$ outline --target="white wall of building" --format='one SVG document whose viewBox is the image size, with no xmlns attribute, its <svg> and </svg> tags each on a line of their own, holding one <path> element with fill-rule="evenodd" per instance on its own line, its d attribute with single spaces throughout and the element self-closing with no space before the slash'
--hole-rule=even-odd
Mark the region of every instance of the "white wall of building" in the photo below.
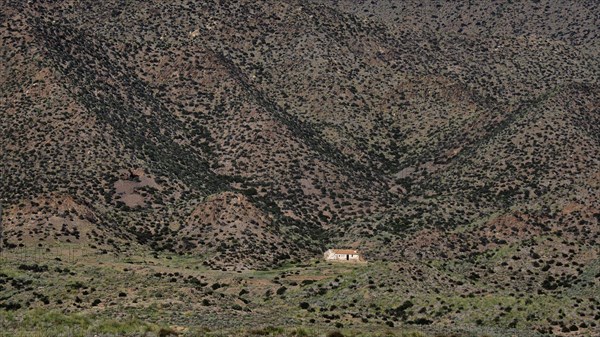
<svg viewBox="0 0 600 337">
<path fill-rule="evenodd" d="M 360 255 L 358 254 L 343 254 L 335 253 L 333 250 L 329 250 L 324 253 L 324 257 L 326 260 L 345 261 L 359 261 L 360 259 Z"/>
</svg>

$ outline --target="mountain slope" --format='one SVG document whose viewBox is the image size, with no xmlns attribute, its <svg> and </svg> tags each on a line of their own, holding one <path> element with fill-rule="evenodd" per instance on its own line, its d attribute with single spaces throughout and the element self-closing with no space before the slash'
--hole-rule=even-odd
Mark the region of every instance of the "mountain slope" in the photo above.
<svg viewBox="0 0 600 337">
<path fill-rule="evenodd" d="M 40 3 L 6 2 L 2 17 L 3 57 L 8 60 L 2 72 L 3 173 L 2 201 L 13 208 L 31 199 L 66 195 L 96 214 L 101 225 L 153 250 L 171 250 L 181 254 L 205 254 L 212 267 L 264 266 L 317 253 L 331 242 L 360 243 L 373 255 L 392 240 L 400 245 L 423 231 L 445 232 L 480 226 L 502 215 L 529 214 L 532 223 L 569 228 L 571 221 L 583 221 L 583 228 L 597 224 L 597 143 L 598 62 L 594 57 L 595 15 L 579 4 L 568 7 L 553 3 L 533 5 L 569 18 L 545 30 L 533 24 L 520 29 L 513 5 L 467 6 L 459 21 L 453 4 L 435 6 L 406 2 L 394 8 L 387 2 L 337 2 L 333 5 L 288 0 L 274 4 L 263 2 L 120 2 Z M 257 223 L 266 240 L 255 247 L 238 235 L 252 230 Z M 9 212 L 7 246 L 17 243 L 13 229 L 24 223 Z M 567 217 L 547 210 L 572 204 L 582 211 Z M 558 34 L 579 16 L 584 19 L 569 35 Z M 531 7 L 526 21 L 539 22 L 538 9 Z M 459 256 L 462 249 L 451 245 L 442 253 Z M 265 250 L 278 251 L 262 260 Z M 399 248 L 398 255 L 415 253 Z M 483 18 L 472 24 L 471 15 Z"/>
<path fill-rule="evenodd" d="M 0 152 L 3 253 L 85 247 L 87 264 L 109 275 L 120 275 L 119 293 L 109 294 L 110 301 L 82 303 L 85 290 L 68 288 L 68 301 L 51 303 L 13 279 L 0 287 L 0 308 L 17 308 L 10 298 L 26 305 L 18 315 L 36 306 L 61 310 L 87 309 L 106 316 L 117 311 L 157 316 L 156 302 L 174 325 L 216 312 L 246 322 L 261 317 L 298 324 L 427 325 L 443 330 L 458 323 L 470 329 L 485 327 L 570 336 L 575 331 L 597 335 L 600 173 L 600 64 L 597 57 L 598 16 L 596 2 L 536 1 L 527 4 L 499 1 L 466 4 L 413 1 L 168 1 L 101 1 L 51 2 L 10 0 L 0 4 Z M 339 267 L 315 261 L 325 248 L 357 248 L 373 264 Z M 57 298 L 65 294 L 51 273 L 64 274 L 61 269 L 45 273 L 36 285 Z M 1 280 L 45 268 L 11 265 Z M 95 283 L 84 265 L 68 279 Z M 178 289 L 167 296 L 154 296 L 153 285 L 168 290 L 172 282 Z M 134 275 L 144 283 L 131 289 L 129 276 Z M 118 289 L 106 275 L 103 289 Z M 109 265 L 96 266 L 98 256 Z M 63 266 L 60 256 L 51 265 Z M 181 297 L 173 307 L 171 295 Z"/>
</svg>

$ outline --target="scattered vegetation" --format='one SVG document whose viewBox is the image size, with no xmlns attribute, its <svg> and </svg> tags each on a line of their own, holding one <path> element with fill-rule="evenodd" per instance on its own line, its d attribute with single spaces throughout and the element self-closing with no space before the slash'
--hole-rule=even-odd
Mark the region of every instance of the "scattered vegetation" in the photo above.
<svg viewBox="0 0 600 337">
<path fill-rule="evenodd" d="M 74 334 L 208 334 L 234 326 L 218 326 L 229 320 L 250 335 L 359 335 L 362 328 L 401 336 L 410 327 L 435 334 L 455 325 L 474 334 L 598 334 L 600 183 L 600 114 L 597 1 L 468 2 L 354 1 L 127 1 L 97 2 L 4 1 L 1 12 L 0 122 L 2 151 L 0 254 L 0 314 L 6 331 L 41 330 L 52 336 L 74 328 Z M 359 247 L 370 263 L 360 267 L 306 261 L 329 247 Z"/>
</svg>

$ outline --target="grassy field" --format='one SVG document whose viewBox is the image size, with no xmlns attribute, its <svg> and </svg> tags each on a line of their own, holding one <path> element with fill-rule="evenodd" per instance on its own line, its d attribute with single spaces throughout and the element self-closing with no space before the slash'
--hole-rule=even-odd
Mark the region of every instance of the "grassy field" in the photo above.
<svg viewBox="0 0 600 337">
<path fill-rule="evenodd" d="M 459 273 L 444 270 L 441 263 L 377 262 L 362 264 L 334 264 L 313 260 L 297 265 L 287 265 L 278 269 L 257 271 L 219 271 L 206 268 L 201 257 L 149 253 L 140 249 L 119 256 L 75 246 L 59 246 L 45 250 L 25 249 L 2 252 L 0 268 L 0 328 L 6 336 L 65 336 L 166 336 L 170 334 L 188 336 L 326 336 L 337 331 L 344 336 L 465 336 L 545 335 L 534 331 L 539 321 L 564 319 L 573 313 L 563 311 L 573 299 L 547 294 L 532 294 L 528 297 L 497 289 L 483 290 L 486 284 L 470 281 Z M 581 310 L 585 308 L 586 302 L 580 302 Z M 452 289 L 446 284 L 457 284 Z"/>
</svg>

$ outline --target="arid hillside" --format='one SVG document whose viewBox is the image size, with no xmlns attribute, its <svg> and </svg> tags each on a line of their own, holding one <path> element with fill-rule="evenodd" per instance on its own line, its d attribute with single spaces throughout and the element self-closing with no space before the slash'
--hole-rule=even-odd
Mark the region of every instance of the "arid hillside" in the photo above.
<svg viewBox="0 0 600 337">
<path fill-rule="evenodd" d="M 192 257 L 209 269 L 227 271 L 267 269 L 318 257 L 325 248 L 335 246 L 360 249 L 369 260 L 419 265 L 425 261 L 448 261 L 448 265 L 429 264 L 438 273 L 474 275 L 464 295 L 492 282 L 507 292 L 540 291 L 558 301 L 569 296 L 570 306 L 599 288 L 598 249 L 600 242 L 600 74 L 599 47 L 600 8 L 597 1 L 535 1 L 525 4 L 507 1 L 449 2 L 427 1 L 115 1 L 5 1 L 0 5 L 0 132 L 2 227 L 2 250 L 77 244 L 102 254 L 120 254 L 138 250 Z M 541 332 L 563 331 L 567 320 L 535 324 Z M 593 314 L 587 310 L 580 323 L 588 330 Z M 501 319 L 485 323 L 506 326 L 512 323 Z M 423 278 L 415 280 L 424 287 L 433 286 Z M 453 287 L 440 276 L 438 285 Z"/>
<path fill-rule="evenodd" d="M 234 192 L 248 201 L 217 211 L 235 213 L 243 227 L 267 217 L 266 228 L 281 238 L 269 243 L 284 256 L 303 250 L 317 252 L 331 233 L 364 220 L 369 227 L 453 229 L 517 207 L 531 211 L 576 202 L 589 211 L 586 220 L 597 224 L 598 108 L 598 61 L 592 56 L 597 19 L 592 8 L 539 3 L 528 18 L 514 15 L 515 7 L 508 4 L 493 7 L 437 5 L 337 2 L 334 6 L 288 1 L 274 5 L 262 2 L 210 3 L 177 2 L 53 3 L 15 1 L 4 4 L 2 21 L 3 53 L 2 85 L 4 170 L 2 198 L 9 210 L 5 238 L 7 246 L 19 244 L 25 217 L 11 215 L 34 212 L 26 204 L 36 199 L 66 198 L 96 214 L 94 224 L 153 247 L 187 253 L 200 243 L 226 251 L 240 234 L 187 236 L 183 245 L 181 233 L 212 231 L 191 218 L 196 208 L 209 209 L 211 195 Z M 543 25 L 538 9 L 570 20 Z M 48 206 L 38 221 L 43 227 L 58 209 Z"/>
</svg>

